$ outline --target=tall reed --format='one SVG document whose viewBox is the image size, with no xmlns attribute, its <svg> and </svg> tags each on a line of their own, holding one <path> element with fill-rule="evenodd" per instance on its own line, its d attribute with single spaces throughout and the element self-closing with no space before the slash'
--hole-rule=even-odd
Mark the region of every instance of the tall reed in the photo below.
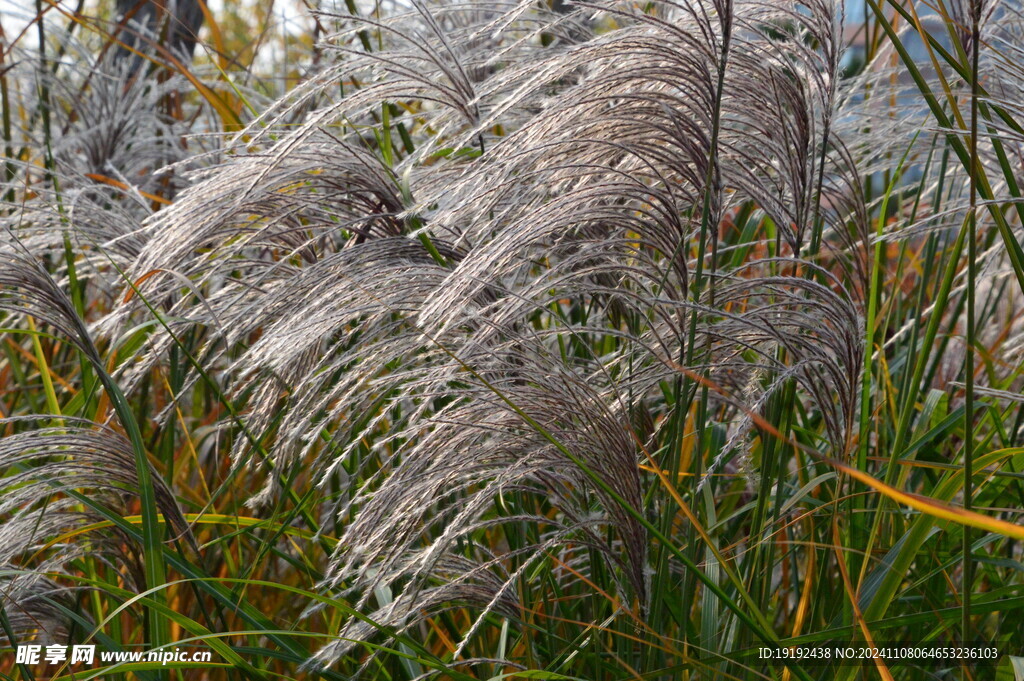
<svg viewBox="0 0 1024 681">
<path fill-rule="evenodd" d="M 0 635 L 9 647 L 28 640 L 94 642 L 106 648 L 209 646 L 216 664 L 59 669 L 57 678 L 687 679 L 984 678 L 988 668 L 949 661 L 767 664 L 757 652 L 826 642 L 876 645 L 986 642 L 1001 648 L 1001 678 L 1024 679 L 1021 609 L 1021 295 L 1024 290 L 1020 182 L 1023 13 L 1017 2 L 866 3 L 863 26 L 835 1 L 416 2 L 310 7 L 318 36 L 301 83 L 286 92 L 252 83 L 267 61 L 232 62 L 215 12 L 192 13 L 160 34 L 147 34 L 140 15 L 104 20 L 61 3 L 38 7 L 38 48 L 3 44 L 5 174 L 0 272 L 4 436 L 0 438 Z M 42 679 L 54 669 L 18 667 L 0 659 L 7 675 Z M 186 27 L 208 29 L 192 62 Z M 81 59 L 44 61 L 47 50 Z"/>
</svg>

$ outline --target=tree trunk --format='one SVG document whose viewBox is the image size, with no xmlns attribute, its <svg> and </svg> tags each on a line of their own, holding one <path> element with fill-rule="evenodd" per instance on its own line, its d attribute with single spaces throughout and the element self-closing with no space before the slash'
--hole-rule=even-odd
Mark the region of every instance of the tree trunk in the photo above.
<svg viewBox="0 0 1024 681">
<path fill-rule="evenodd" d="M 156 45 L 161 45 L 169 49 L 175 57 L 191 59 L 204 16 L 199 0 L 117 0 L 117 20 L 119 25 L 118 46 L 115 56 L 116 61 L 131 60 L 131 73 L 137 72 L 143 61 L 138 53 L 153 52 Z"/>
</svg>

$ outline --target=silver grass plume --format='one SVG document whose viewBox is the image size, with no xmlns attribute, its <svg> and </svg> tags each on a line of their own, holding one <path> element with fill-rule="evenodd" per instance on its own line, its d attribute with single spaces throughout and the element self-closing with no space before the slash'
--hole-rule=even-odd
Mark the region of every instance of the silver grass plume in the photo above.
<svg viewBox="0 0 1024 681">
<path fill-rule="evenodd" d="M 530 2 L 491 5 L 417 2 L 371 18 L 335 17 L 337 62 L 240 136 L 224 166 L 202 173 L 174 205 L 148 219 L 129 275 L 175 331 L 201 332 L 200 361 L 216 368 L 224 389 L 247 404 L 245 423 L 280 471 L 307 465 L 321 485 L 341 481 L 336 516 L 346 529 L 323 586 L 348 597 L 378 624 L 404 631 L 447 607 L 469 607 L 475 617 L 458 645 L 460 654 L 490 613 L 517 614 L 524 571 L 547 555 L 559 555 L 579 574 L 603 565 L 614 576 L 622 606 L 641 618 L 649 607 L 647 533 L 607 490 L 639 510 L 654 481 L 641 470 L 647 447 L 667 420 L 659 386 L 687 371 L 705 372 L 728 393 L 719 398 L 736 456 L 752 426 L 748 418 L 786 379 L 793 378 L 820 410 L 834 455 L 843 456 L 848 445 L 860 366 L 856 298 L 830 272 L 801 259 L 813 251 L 806 235 L 820 221 L 825 248 L 863 283 L 868 212 L 859 192 L 860 158 L 843 141 L 839 7 L 831 3 L 667 2 L 644 14 L 629 3 L 583 3 L 551 13 Z M 713 243 L 730 210 L 749 201 L 778 225 L 789 256 L 728 266 L 724 251 L 697 295 L 693 252 L 706 222 Z M 524 518 L 542 528 L 536 541 L 512 551 L 478 546 L 471 539 L 481 528 L 510 528 Z M 310 664 L 331 664 L 378 630 L 354 619 Z M 328 94 L 342 76 L 362 86 L 315 112 L 295 131 L 285 127 L 299 111 Z M 127 378 L 135 381 L 156 363 L 175 339 L 159 331 Z M 587 334 L 619 340 L 608 353 L 563 350 Z M 112 329 L 147 312 L 137 295 L 107 322 Z M 391 151 L 364 131 L 391 114 Z M 272 474 L 252 504 L 258 508 L 281 492 Z M 236 466 L 252 460 L 250 438 L 235 438 Z M 383 48 L 367 52 L 358 46 L 362 30 L 378 35 Z M 692 366 L 679 366 L 693 324 Z M 538 511 L 507 510 L 511 494 Z"/>
<path fill-rule="evenodd" d="M 66 613 L 72 606 L 68 588 L 43 575 L 48 571 L 45 567 L 26 570 L 16 565 L 0 565 L 0 605 L 12 633 L 15 637 L 15 642 L 9 641 L 6 631 L 0 631 L 0 641 L 3 645 L 13 647 L 21 634 L 32 634 L 34 639 L 42 644 L 60 643 L 67 640 L 70 635 L 71 624 Z"/>
<path fill-rule="evenodd" d="M 96 43 L 96 34 L 54 30 L 51 35 L 58 58 L 41 64 L 37 52 L 14 44 L 9 56 L 16 61 L 9 76 L 11 105 L 27 113 L 15 121 L 7 167 L 13 176 L 0 193 L 0 228 L 9 229 L 32 255 L 48 262 L 58 279 L 68 274 L 63 270 L 65 239 L 72 245 L 79 282 L 97 295 L 108 295 L 124 283 L 117 269 L 126 270 L 142 248 L 141 222 L 162 205 L 170 201 L 184 181 L 167 165 L 181 163 L 196 168 L 217 162 L 218 141 L 209 134 L 219 126 L 208 103 L 185 101 L 180 120 L 168 115 L 161 103 L 187 87 L 189 81 L 180 73 L 167 73 L 158 78 L 132 78 L 127 65 L 118 61 Z M 44 131 L 39 112 L 46 105 L 50 114 L 50 129 Z M 261 97 L 249 93 L 254 103 L 261 103 Z"/>
<path fill-rule="evenodd" d="M 5 589 L 0 593 L 5 609 L 18 629 L 42 628 L 47 637 L 62 629 L 55 603 L 67 598 L 77 587 L 63 585 L 58 589 L 46 579 L 59 575 L 69 561 L 88 553 L 127 570 L 135 587 L 142 589 L 145 583 L 140 565 L 140 553 L 123 549 L 134 542 L 117 531 L 91 532 L 89 540 L 51 544 L 54 539 L 105 519 L 103 508 L 123 515 L 126 499 L 139 493 L 134 450 L 125 437 L 106 426 L 55 415 L 0 419 L 0 426 L 20 430 L 0 439 L 0 519 L 0 565 L 4 566 Z M 26 245 L 8 230 L 8 241 L 0 246 L 0 309 L 8 320 L 26 316 L 39 321 L 68 340 L 99 372 L 105 368 L 96 345 L 70 298 L 40 263 L 25 252 Z M 157 505 L 177 537 L 192 538 L 170 490 L 154 475 L 154 490 Z M 35 553 L 43 557 L 36 562 L 28 562 Z"/>
<path fill-rule="evenodd" d="M 979 285 L 982 290 L 1010 283 L 1010 290 L 1018 289 L 1008 255 L 1024 238 L 1024 206 L 1017 197 L 1024 174 L 1016 161 L 1024 151 L 1024 135 L 1017 124 L 1005 120 L 998 110 L 1017 114 L 1024 94 L 1024 71 L 1019 66 L 1020 44 L 1024 36 L 1024 16 L 1019 3 L 964 0 L 949 5 L 951 19 L 957 28 L 938 40 L 943 49 L 971 54 L 973 37 L 969 28 L 976 18 L 979 31 L 979 81 L 985 89 L 979 105 L 988 111 L 977 142 L 979 161 L 993 199 L 979 197 L 977 217 L 979 244 L 976 262 Z M 923 111 L 918 105 L 902 107 L 904 112 L 886 120 L 862 103 L 854 106 L 844 125 L 868 126 L 876 133 L 853 151 L 864 174 L 876 173 L 894 158 L 907 154 L 908 175 L 925 177 L 913 219 L 907 209 L 879 237 L 883 242 L 902 241 L 919 244 L 925 237 L 941 240 L 961 229 L 970 206 L 970 179 L 967 167 L 953 156 L 948 164 L 933 147 L 936 139 L 966 139 L 966 132 L 949 119 L 946 126 L 940 125 L 932 113 Z M 884 47 L 858 78 L 861 87 L 869 87 L 885 98 L 901 102 L 920 102 L 920 91 L 902 67 L 894 72 L 889 64 L 899 60 L 891 45 Z M 915 63 L 932 92 L 942 92 L 944 83 L 955 96 L 970 97 L 971 84 L 942 59 L 936 64 L 943 72 L 935 73 L 935 64 L 918 59 Z M 905 341 L 910 333 L 923 327 L 935 310 L 928 306 L 920 319 L 910 319 L 887 335 L 884 348 Z M 1024 332 L 1015 324 L 1004 347 L 1007 357 L 1019 357 Z M 993 375 L 978 375 L 975 390 L 986 390 L 984 383 L 1000 384 L 1011 375 L 998 368 Z M 1004 212 L 1010 243 L 993 233 L 998 231 L 992 210 Z M 962 296 L 966 289 L 966 270 L 955 277 L 950 295 Z M 998 296 L 997 309 L 1007 312 L 1019 304 L 1015 295 Z M 994 341 L 999 331 L 990 326 L 978 328 L 979 343 Z M 909 45 L 918 38 L 913 25 L 903 27 L 899 37 Z M 937 17 L 922 13 L 921 20 L 931 34 Z M 907 130 L 921 129 L 915 145 Z M 992 245 L 981 248 L 982 240 Z M 1011 161 L 1003 165 L 1000 156 Z"/>
<path fill-rule="evenodd" d="M 139 592 L 145 588 L 140 549 L 130 537 L 116 529 L 92 530 L 72 540 L 54 541 L 70 533 L 81 535 L 83 529 L 106 520 L 105 511 L 123 515 L 126 511 L 125 502 L 139 492 L 132 445 L 113 429 L 80 419 L 37 416 L 0 419 L 0 427 L 35 427 L 0 438 L 0 469 L 8 473 L 0 479 L 0 600 L 15 635 L 42 628 L 44 638 L 51 642 L 72 626 L 66 613 L 67 604 L 83 587 L 59 581 L 70 561 L 89 555 L 125 573 L 130 587 Z M 154 474 L 155 500 L 175 537 L 191 541 L 190 530 L 167 486 Z M 44 425 L 58 419 L 60 425 Z"/>
</svg>

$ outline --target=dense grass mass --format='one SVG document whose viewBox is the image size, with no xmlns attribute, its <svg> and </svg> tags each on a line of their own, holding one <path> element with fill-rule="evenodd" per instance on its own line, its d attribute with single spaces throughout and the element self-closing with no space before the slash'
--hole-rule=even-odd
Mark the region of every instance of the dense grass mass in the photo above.
<svg viewBox="0 0 1024 681">
<path fill-rule="evenodd" d="M 398 2 L 238 3 L 37 0 L 32 10 L 0 15 L 3 160 L 0 260 L 0 679 L 456 679 L 979 679 L 1024 680 L 1024 363 L 1024 10 L 1018 0 L 805 0 Z M 994 646 L 999 660 L 959 659 L 761 659 L 830 646 Z M 13 651 L 28 645 L 94 644 L 104 651 L 209 650 L 213 661 L 38 663 Z"/>
</svg>

